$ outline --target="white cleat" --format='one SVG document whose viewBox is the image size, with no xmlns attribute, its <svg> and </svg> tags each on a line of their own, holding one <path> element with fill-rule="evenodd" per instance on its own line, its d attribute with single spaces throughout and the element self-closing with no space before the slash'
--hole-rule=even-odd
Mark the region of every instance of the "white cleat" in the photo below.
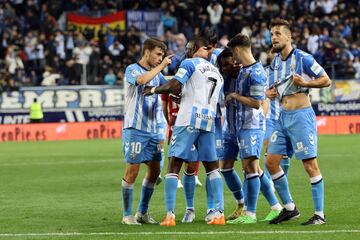
<svg viewBox="0 0 360 240">
<path fill-rule="evenodd" d="M 199 179 L 198 176 L 195 176 L 195 180 L 196 186 L 201 187 L 202 187 L 202 184 Z"/>
<path fill-rule="evenodd" d="M 205 218 L 205 222 L 207 222 L 211 221 L 214 217 L 216 213 L 216 210 L 215 209 L 212 209 L 208 210 Z"/>
<path fill-rule="evenodd" d="M 129 225 L 141 225 L 141 223 L 139 223 L 133 215 L 128 215 L 130 216 L 124 216 L 122 220 L 122 224 Z"/>
<path fill-rule="evenodd" d="M 140 223 L 154 224 L 158 224 L 160 223 L 155 220 L 155 219 L 151 217 L 149 213 L 145 213 L 143 214 L 139 212 L 138 211 L 135 215 L 136 221 Z"/>
<path fill-rule="evenodd" d="M 183 186 L 180 179 L 179 178 L 177 187 L 178 189 L 183 188 Z"/>
<path fill-rule="evenodd" d="M 192 223 L 194 221 L 195 217 L 195 213 L 193 209 L 187 209 L 183 218 L 181 222 L 184 223 Z"/>
</svg>

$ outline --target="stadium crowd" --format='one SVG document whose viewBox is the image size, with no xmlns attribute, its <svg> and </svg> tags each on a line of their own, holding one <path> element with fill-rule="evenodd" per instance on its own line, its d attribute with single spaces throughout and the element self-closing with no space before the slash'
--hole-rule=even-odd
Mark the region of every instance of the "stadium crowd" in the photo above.
<svg viewBox="0 0 360 240">
<path fill-rule="evenodd" d="M 86 14 L 104 12 L 113 12 L 123 9 L 161 9 L 163 13 L 161 24 L 157 33 L 167 44 L 170 52 L 175 53 L 175 58 L 172 64 L 167 70 L 168 75 L 175 73 L 177 65 L 184 53 L 185 44 L 193 35 L 210 28 L 217 33 L 220 45 L 226 45 L 230 38 L 239 32 L 250 35 L 255 56 L 265 65 L 268 61 L 266 51 L 271 43 L 270 33 L 268 24 L 273 17 L 283 17 L 290 20 L 292 25 L 293 39 L 296 47 L 313 54 L 316 59 L 327 71 L 332 78 L 339 79 L 360 78 L 360 5 L 359 0 L 286 0 L 280 1 L 258 0 L 223 0 L 216 1 L 202 0 L 144 1 L 114 0 L 110 1 L 98 0 L 45 1 L 35 0 L 9 0 L 0 2 L 0 91 L 13 91 L 22 86 L 37 86 L 95 84 L 122 85 L 125 66 L 139 59 L 142 43 L 148 37 L 144 33 L 129 25 L 125 32 L 117 28 L 111 30 L 104 25 L 95 37 L 94 29 L 86 28 L 81 33 L 66 27 L 65 12 L 74 11 Z M 85 81 L 82 73 L 86 69 L 87 77 Z"/>
</svg>

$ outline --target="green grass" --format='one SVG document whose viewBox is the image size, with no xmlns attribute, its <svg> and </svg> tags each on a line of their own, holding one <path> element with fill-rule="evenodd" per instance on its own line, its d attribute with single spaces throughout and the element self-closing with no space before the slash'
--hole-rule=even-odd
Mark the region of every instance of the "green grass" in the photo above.
<svg viewBox="0 0 360 240">
<path fill-rule="evenodd" d="M 249 226 L 207 226 L 204 221 L 206 204 L 204 187 L 196 189 L 195 207 L 197 216 L 195 224 L 185 225 L 180 223 L 185 206 L 183 192 L 178 190 L 176 209 L 178 224 L 174 229 L 147 225 L 138 227 L 121 225 L 121 183 L 124 167 L 120 140 L 49 142 L 11 143 L 0 143 L 0 152 L 0 239 L 135 239 L 141 237 L 148 239 L 196 239 L 212 239 L 224 236 L 228 239 L 244 237 L 248 239 L 277 239 L 281 238 L 302 239 L 324 238 L 339 239 L 352 239 L 360 237 L 360 232 L 333 233 L 329 232 L 321 233 L 317 231 L 346 230 L 360 230 L 360 213 L 358 205 L 360 197 L 360 135 L 349 135 L 347 136 L 319 136 L 319 164 L 325 180 L 325 205 L 327 224 L 322 226 L 303 227 L 298 224 L 311 216 L 313 212 L 309 179 L 302 168 L 302 164 L 294 159 L 291 163 L 289 181 L 294 200 L 302 214 L 300 220 L 290 222 L 277 226 L 261 223 Z M 10 233 L 72 233 L 70 232 L 85 233 L 131 233 L 135 235 L 117 235 L 101 236 L 97 235 L 69 236 L 6 236 L 1 234 Z M 163 182 L 155 191 L 150 205 L 151 213 L 160 221 L 164 214 Z M 230 213 L 236 205 L 231 194 L 225 186 L 225 212 Z M 133 210 L 137 207 L 142 179 L 144 175 L 144 166 L 136 182 Z M 266 215 L 269 209 L 264 197 L 260 196 L 258 206 L 258 218 L 260 219 Z M 316 233 L 273 233 L 269 235 L 264 233 L 256 233 L 253 231 L 316 231 Z M 200 179 L 204 184 L 204 172 L 201 168 Z M 191 232 L 184 235 L 176 234 L 170 232 Z M 204 232 L 220 232 L 228 232 L 208 235 Z M 242 169 L 238 163 L 237 170 Z"/>
</svg>

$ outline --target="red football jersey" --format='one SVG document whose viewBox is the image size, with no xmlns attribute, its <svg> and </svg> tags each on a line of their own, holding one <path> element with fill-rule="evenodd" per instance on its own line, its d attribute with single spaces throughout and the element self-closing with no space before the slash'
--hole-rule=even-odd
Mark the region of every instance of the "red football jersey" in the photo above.
<svg viewBox="0 0 360 240">
<path fill-rule="evenodd" d="M 179 110 L 179 104 L 175 103 L 172 99 L 170 95 L 166 94 L 164 94 L 163 93 L 162 98 L 165 102 L 166 100 L 168 104 L 167 108 L 170 116 L 175 117 L 176 117 Z"/>
</svg>

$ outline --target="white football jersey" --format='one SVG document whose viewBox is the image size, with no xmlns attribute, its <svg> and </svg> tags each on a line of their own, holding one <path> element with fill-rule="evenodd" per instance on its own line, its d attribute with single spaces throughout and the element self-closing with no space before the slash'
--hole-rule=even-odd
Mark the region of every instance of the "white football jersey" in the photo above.
<svg viewBox="0 0 360 240">
<path fill-rule="evenodd" d="M 215 132 L 215 125 L 214 125 L 216 114 L 216 108 L 219 98 L 220 93 L 223 87 L 223 78 L 217 68 L 208 61 L 201 58 L 192 58 L 183 60 L 174 78 L 183 84 L 180 109 L 174 126 L 192 126 L 197 129 L 200 129 L 211 132 Z"/>
</svg>

